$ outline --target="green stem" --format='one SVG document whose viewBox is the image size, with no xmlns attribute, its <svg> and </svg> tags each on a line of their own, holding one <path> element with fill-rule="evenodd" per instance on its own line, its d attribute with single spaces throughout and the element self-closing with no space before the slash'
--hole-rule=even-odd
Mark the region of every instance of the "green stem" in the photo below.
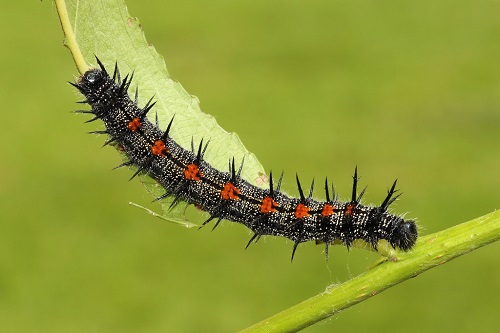
<svg viewBox="0 0 500 333">
<path fill-rule="evenodd" d="M 296 332 L 377 294 L 388 288 L 405 280 L 416 276 L 431 268 L 438 266 L 464 254 L 500 239 L 500 210 L 456 226 L 424 237 L 419 238 L 416 246 L 410 252 L 400 253 L 390 261 L 386 261 L 370 270 L 342 284 L 329 287 L 326 291 L 275 315 L 242 331 L 246 333 L 267 332 Z"/>
<path fill-rule="evenodd" d="M 66 2 L 63 0 L 55 0 L 55 4 L 63 31 L 65 36 L 64 45 L 69 49 L 72 54 L 76 66 L 80 74 L 84 73 L 88 70 L 88 66 L 85 61 L 83 55 L 77 42 L 76 37 L 71 24 L 66 6 Z"/>
</svg>

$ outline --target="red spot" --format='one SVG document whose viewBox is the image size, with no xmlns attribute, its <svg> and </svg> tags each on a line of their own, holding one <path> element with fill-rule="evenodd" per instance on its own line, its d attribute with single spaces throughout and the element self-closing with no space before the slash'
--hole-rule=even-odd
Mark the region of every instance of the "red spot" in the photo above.
<svg viewBox="0 0 500 333">
<path fill-rule="evenodd" d="M 224 185 L 224 187 L 221 192 L 221 195 L 224 200 L 238 200 L 239 198 L 240 190 L 233 184 L 229 182 Z"/>
<path fill-rule="evenodd" d="M 308 207 L 301 203 L 299 203 L 296 208 L 294 214 L 296 218 L 302 218 L 310 216 Z"/>
<path fill-rule="evenodd" d="M 151 148 L 151 151 L 153 155 L 161 156 L 165 156 L 168 150 L 167 149 L 164 142 L 161 140 L 157 140 Z"/>
<path fill-rule="evenodd" d="M 357 206 L 354 204 L 350 204 L 346 206 L 345 215 L 353 215 L 354 211 L 354 208 Z"/>
<path fill-rule="evenodd" d="M 128 129 L 135 132 L 138 128 L 142 126 L 142 125 L 139 118 L 134 118 L 133 120 L 129 122 L 128 127 Z"/>
<path fill-rule="evenodd" d="M 186 179 L 194 181 L 200 181 L 202 176 L 202 175 L 197 165 L 193 163 L 188 165 L 184 171 L 184 175 Z"/>
<path fill-rule="evenodd" d="M 262 213 L 266 213 L 275 212 L 278 205 L 271 197 L 265 197 L 262 201 L 261 203 L 260 210 Z"/>
<path fill-rule="evenodd" d="M 333 206 L 329 204 L 325 204 L 323 207 L 321 214 L 322 216 L 326 217 L 334 214 L 334 212 L 335 206 Z"/>
</svg>

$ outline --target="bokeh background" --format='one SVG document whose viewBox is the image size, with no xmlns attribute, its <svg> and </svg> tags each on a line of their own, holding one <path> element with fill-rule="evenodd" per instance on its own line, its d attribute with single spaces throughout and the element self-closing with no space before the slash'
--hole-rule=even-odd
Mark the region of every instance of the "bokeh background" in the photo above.
<svg viewBox="0 0 500 333">
<path fill-rule="evenodd" d="M 246 1 L 127 1 L 129 12 L 140 19 L 148 40 L 164 56 L 170 73 L 191 93 L 200 98 L 202 110 L 215 116 L 222 127 L 238 134 L 249 150 L 255 153 L 267 170 L 286 170 L 285 190 L 296 195 L 293 175 L 297 171 L 305 183 L 314 177 L 319 181 L 326 175 L 335 182 L 341 198 L 349 198 L 353 167 L 358 164 L 362 185 L 369 185 L 365 201 L 379 203 L 395 177 L 404 194 L 393 209 L 418 219 L 422 234 L 429 234 L 499 209 L 500 124 L 500 3 L 495 1 Z M 2 128 L 0 136 L 0 324 L 4 332 L 231 332 L 241 329 L 362 272 L 377 259 L 377 255 L 361 250 L 332 247 L 329 262 L 325 264 L 323 248 L 308 243 L 300 246 L 294 262 L 290 265 L 291 241 L 269 237 L 243 251 L 250 234 L 243 226 L 225 222 L 215 231 L 186 229 L 154 218 L 127 204 L 129 200 L 159 210 L 137 179 L 128 183 L 130 170 L 110 171 L 121 159 L 112 148 L 100 149 L 103 139 L 85 135 L 96 126 L 82 123 L 87 118 L 70 113 L 79 97 L 67 83 L 78 75 L 68 50 L 62 46 L 62 34 L 54 5 L 50 2 L 3 1 L 0 7 L 3 14 L 0 32 L 0 91 Z M 499 328 L 500 244 L 492 244 L 397 286 L 305 331 L 310 332 L 354 332 L 491 331 Z"/>
</svg>

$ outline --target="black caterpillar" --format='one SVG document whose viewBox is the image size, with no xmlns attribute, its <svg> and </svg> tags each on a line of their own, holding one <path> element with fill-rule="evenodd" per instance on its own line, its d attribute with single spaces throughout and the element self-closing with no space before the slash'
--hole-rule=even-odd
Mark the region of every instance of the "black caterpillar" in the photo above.
<svg viewBox="0 0 500 333">
<path fill-rule="evenodd" d="M 164 132 L 145 117 L 155 104 L 151 98 L 142 109 L 137 104 L 137 95 L 133 102 L 127 92 L 133 76 L 126 76 L 122 81 L 116 65 L 112 78 L 96 56 L 100 69 L 91 69 L 78 78 L 76 84 L 71 82 L 87 99 L 81 103 L 88 103 L 93 109 L 75 111 L 95 115 L 89 122 L 100 119 L 104 122 L 106 130 L 92 133 L 107 134 L 110 138 L 105 144 L 114 142 L 123 149 L 129 160 L 119 166 L 134 166 L 138 169 L 131 178 L 144 171 L 164 187 L 166 193 L 157 199 L 174 196 L 173 205 L 182 200 L 195 205 L 211 215 L 202 225 L 216 219 L 215 227 L 224 219 L 243 224 L 255 233 L 246 246 L 264 235 L 284 236 L 293 241 L 292 261 L 298 244 L 311 240 L 326 244 L 325 251 L 328 259 L 328 246 L 338 239 L 349 248 L 354 240 L 362 239 L 376 249 L 379 239 L 387 240 L 393 247 L 406 251 L 412 248 L 417 238 L 417 228 L 415 222 L 389 213 L 387 208 L 400 196 L 395 194 L 396 180 L 382 203 L 379 207 L 361 205 L 361 199 L 365 190 L 357 195 L 357 167 L 354 173 L 351 201 L 339 202 L 332 185 L 330 194 L 328 179 L 325 180 L 326 201 L 318 201 L 312 198 L 314 181 L 310 188 L 309 194 L 305 196 L 297 175 L 296 179 L 300 198 L 290 197 L 280 191 L 282 174 L 275 188 L 272 172 L 269 176 L 270 189 L 262 189 L 251 184 L 240 177 L 243 164 L 236 170 L 234 158 L 229 162 L 229 172 L 223 172 L 215 169 L 203 159 L 207 146 L 201 141 L 197 150 L 188 151 L 176 143 L 169 135 L 173 118 Z"/>
</svg>

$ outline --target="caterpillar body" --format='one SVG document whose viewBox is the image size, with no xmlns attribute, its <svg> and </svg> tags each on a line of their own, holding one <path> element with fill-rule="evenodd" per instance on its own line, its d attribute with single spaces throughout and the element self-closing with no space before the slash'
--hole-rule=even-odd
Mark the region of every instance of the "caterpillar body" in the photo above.
<svg viewBox="0 0 500 333">
<path fill-rule="evenodd" d="M 215 169 L 203 158 L 209 144 L 201 141 L 196 149 L 186 150 L 174 141 L 170 135 L 174 121 L 173 117 L 165 131 L 161 130 L 158 125 L 148 120 L 147 115 L 155 105 L 151 98 L 143 108 L 138 106 L 136 97 L 134 101 L 127 94 L 133 75 L 121 79 L 117 65 L 111 77 L 103 64 L 96 57 L 99 68 L 90 69 L 72 83 L 86 98 L 84 102 L 91 106 L 91 110 L 77 110 L 76 112 L 93 114 L 91 121 L 99 119 L 104 122 L 105 130 L 93 133 L 107 134 L 110 138 L 105 144 L 113 142 L 123 149 L 128 159 L 122 166 L 135 166 L 137 170 L 132 177 L 144 172 L 155 179 L 166 191 L 158 200 L 172 196 L 172 205 L 182 200 L 194 205 L 211 215 L 202 225 L 216 219 L 214 229 L 222 219 L 243 224 L 254 233 L 247 246 L 264 235 L 283 236 L 293 241 L 292 259 L 299 244 L 308 241 L 325 242 L 325 252 L 328 259 L 328 247 L 335 241 L 341 241 L 349 248 L 354 240 L 361 239 L 376 249 L 379 240 L 384 239 L 393 247 L 406 251 L 414 247 L 418 234 L 415 222 L 390 213 L 389 206 L 398 198 L 395 181 L 380 206 L 362 205 L 361 200 L 365 190 L 358 194 L 357 187 L 357 167 L 354 173 L 351 200 L 346 202 L 339 201 L 332 186 L 325 180 L 325 201 L 320 201 L 312 198 L 314 183 L 310 186 L 309 194 L 305 195 L 297 175 L 296 180 L 300 197 L 291 197 L 281 191 L 282 174 L 276 184 L 271 172 L 269 176 L 269 188 L 265 189 L 253 185 L 240 177 L 244 162 L 236 169 L 234 158 L 230 161 L 228 172 Z"/>
</svg>

